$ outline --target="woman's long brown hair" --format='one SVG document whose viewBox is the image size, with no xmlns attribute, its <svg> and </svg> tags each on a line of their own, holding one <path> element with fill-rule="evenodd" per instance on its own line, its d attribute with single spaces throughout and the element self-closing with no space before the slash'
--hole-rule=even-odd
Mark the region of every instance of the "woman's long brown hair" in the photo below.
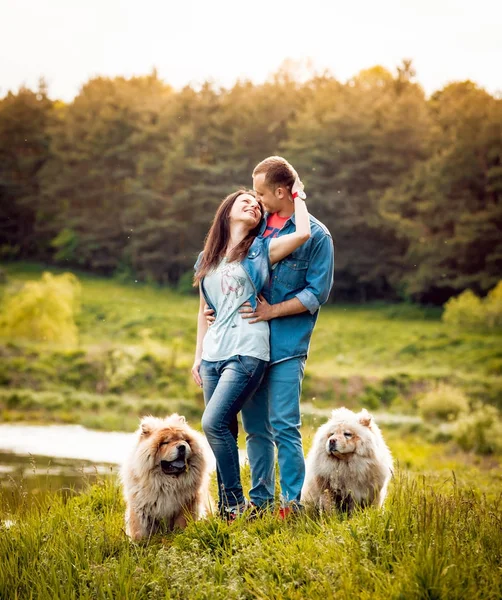
<svg viewBox="0 0 502 600">
<path fill-rule="evenodd" d="M 230 223 L 229 218 L 232 207 L 238 197 L 243 194 L 248 194 L 255 196 L 254 192 L 249 190 L 241 189 L 227 196 L 221 203 L 217 210 L 211 226 L 205 240 L 202 260 L 194 277 L 194 286 L 198 285 L 200 281 L 211 269 L 216 268 L 219 263 L 224 256 L 230 237 Z M 259 232 L 261 224 L 261 220 L 236 247 L 232 251 L 228 257 L 229 262 L 241 259 L 242 257 L 246 255 L 252 243 Z M 259 204 L 263 216 L 264 211 L 260 202 Z"/>
</svg>

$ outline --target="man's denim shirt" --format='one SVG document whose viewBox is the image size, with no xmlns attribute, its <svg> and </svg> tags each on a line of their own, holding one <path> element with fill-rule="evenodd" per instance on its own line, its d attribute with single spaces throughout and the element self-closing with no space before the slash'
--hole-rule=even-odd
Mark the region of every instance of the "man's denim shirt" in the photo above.
<svg viewBox="0 0 502 600">
<path fill-rule="evenodd" d="M 332 238 L 327 228 L 310 214 L 311 236 L 309 240 L 273 267 L 269 281 L 262 290 L 262 294 L 270 304 L 276 304 L 296 297 L 307 308 L 307 312 L 273 319 L 269 322 L 270 326 L 271 364 L 283 361 L 290 358 L 307 356 L 311 337 L 319 312 L 320 306 L 327 301 L 333 284 L 334 272 L 334 247 Z M 295 218 L 293 214 L 277 235 L 281 236 L 295 231 Z M 266 229 L 264 224 L 261 234 Z"/>
</svg>

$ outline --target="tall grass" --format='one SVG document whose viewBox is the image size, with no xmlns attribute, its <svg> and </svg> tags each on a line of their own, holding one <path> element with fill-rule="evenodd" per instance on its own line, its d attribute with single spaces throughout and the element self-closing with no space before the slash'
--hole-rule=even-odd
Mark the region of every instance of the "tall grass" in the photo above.
<svg viewBox="0 0 502 600">
<path fill-rule="evenodd" d="M 500 495 L 490 499 L 476 492 L 460 487 L 453 476 L 439 483 L 435 478 L 418 477 L 398 470 L 384 510 L 369 509 L 355 513 L 350 519 L 343 515 L 310 513 L 284 522 L 272 514 L 252 522 L 240 521 L 229 526 L 215 517 L 190 524 L 186 530 L 159 536 L 139 544 L 131 543 L 123 533 L 123 504 L 119 489 L 110 481 L 95 485 L 82 495 L 65 499 L 60 495 L 54 495 L 37 506 L 8 515 L 13 524 L 0 530 L 0 598 L 81 599 L 99 598 L 260 599 L 350 599 L 358 598 L 449 599 L 474 598 L 499 599 L 502 594 L 502 499 Z"/>
</svg>

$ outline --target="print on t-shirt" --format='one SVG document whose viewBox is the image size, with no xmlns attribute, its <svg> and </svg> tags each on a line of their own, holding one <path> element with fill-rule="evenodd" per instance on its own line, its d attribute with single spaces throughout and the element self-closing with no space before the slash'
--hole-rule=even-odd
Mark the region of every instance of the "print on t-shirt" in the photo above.
<svg viewBox="0 0 502 600">
<path fill-rule="evenodd" d="M 237 299 L 243 295 L 245 288 L 245 278 L 236 274 L 235 271 L 239 268 L 239 263 L 233 262 L 229 263 L 224 259 L 220 264 L 217 270 L 221 273 L 221 291 L 227 298 L 233 293 L 235 293 L 235 299 Z M 231 299 L 229 298 L 229 302 L 224 304 L 222 308 L 223 317 L 232 312 L 233 306 Z M 236 315 L 234 315 L 234 321 L 231 326 L 232 328 L 236 327 L 235 319 Z"/>
<path fill-rule="evenodd" d="M 267 221 L 267 225 L 265 230 L 262 237 L 277 237 L 286 222 L 290 217 L 281 217 L 276 213 L 275 213 L 268 216 Z"/>
<path fill-rule="evenodd" d="M 245 279 L 244 278 L 234 274 L 237 264 L 235 263 L 226 263 L 221 270 L 222 277 L 221 284 L 222 293 L 227 296 L 234 291 L 236 298 L 238 298 L 243 295 Z"/>
</svg>

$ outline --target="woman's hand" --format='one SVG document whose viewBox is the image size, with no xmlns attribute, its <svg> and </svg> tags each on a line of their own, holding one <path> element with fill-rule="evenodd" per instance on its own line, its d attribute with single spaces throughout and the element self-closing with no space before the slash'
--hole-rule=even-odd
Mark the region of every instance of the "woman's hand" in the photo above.
<svg viewBox="0 0 502 600">
<path fill-rule="evenodd" d="M 304 185 L 300 179 L 298 175 L 297 175 L 291 190 L 291 194 L 293 195 L 294 193 L 299 191 L 304 190 Z"/>
<path fill-rule="evenodd" d="M 294 232 L 282 235 L 271 239 L 269 247 L 269 257 L 272 265 L 278 262 L 289 255 L 311 237 L 310 218 L 305 201 L 306 195 L 303 191 L 303 184 L 297 174 L 291 190 L 291 201 L 294 205 L 295 228 Z"/>
<path fill-rule="evenodd" d="M 191 370 L 192 376 L 196 384 L 200 387 L 202 387 L 202 380 L 200 376 L 200 371 L 201 359 L 196 359 L 193 365 Z"/>
</svg>

